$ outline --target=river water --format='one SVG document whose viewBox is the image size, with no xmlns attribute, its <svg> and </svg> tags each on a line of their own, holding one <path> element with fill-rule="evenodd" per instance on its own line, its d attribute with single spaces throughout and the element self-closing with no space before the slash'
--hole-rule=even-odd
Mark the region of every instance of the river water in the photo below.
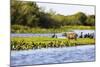
<svg viewBox="0 0 100 67">
<path fill-rule="evenodd" d="M 33 33 L 25 33 L 27 34 L 23 33 L 19 34 L 17 33 L 13 33 L 12 32 L 11 37 L 41 37 L 39 36 L 46 37 L 51 37 L 55 34 L 53 33 L 46 33 L 40 34 L 42 33 L 39 34 L 35 33 L 37 34 Z M 74 30 L 72 31 L 78 34 L 78 38 L 81 34 L 82 31 L 83 33 L 83 35 L 90 33 L 94 33 L 94 38 L 95 36 L 95 30 Z M 60 38 L 66 38 L 66 37 L 62 35 L 66 32 L 61 32 L 63 33 L 56 33 L 57 37 Z"/>
<path fill-rule="evenodd" d="M 58 48 L 45 48 L 39 49 L 33 50 L 35 49 L 31 50 L 17 51 L 11 51 L 11 66 L 27 65 L 34 65 L 43 64 L 47 64 L 62 63 L 76 62 L 80 62 L 83 61 L 81 62 L 88 61 L 95 61 L 95 46 L 93 45 L 87 45 L 83 46 L 70 47 Z M 22 34 L 16 34 L 12 33 L 11 36 L 12 37 L 39 37 L 41 36 L 46 37 L 44 36 L 49 37 L 53 37 L 51 36 L 55 34 L 54 33 L 50 33 L 38 34 L 33 34 L 35 33 L 29 34 L 31 33 L 24 34 L 20 33 Z M 81 34 L 82 31 L 83 33 L 83 35 L 89 33 L 93 33 L 95 34 L 95 31 L 93 30 L 72 30 L 79 35 L 78 36 L 82 35 Z M 61 35 L 65 32 L 61 33 L 56 33 L 57 37 L 60 38 L 67 38 Z M 95 35 L 93 36 L 95 37 Z"/>
<path fill-rule="evenodd" d="M 77 62 L 93 61 L 95 61 L 95 46 L 93 45 L 87 45 L 83 46 L 70 47 L 58 48 L 47 48 L 49 49 L 45 48 L 33 50 L 16 51 L 11 51 L 11 66 L 27 65 L 34 65 L 43 64 L 47 64 L 62 63 Z"/>
</svg>

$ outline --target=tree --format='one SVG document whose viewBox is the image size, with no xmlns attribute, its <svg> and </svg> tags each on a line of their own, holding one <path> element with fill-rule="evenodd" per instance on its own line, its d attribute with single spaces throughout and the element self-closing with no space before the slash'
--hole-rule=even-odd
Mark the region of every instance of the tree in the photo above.
<svg viewBox="0 0 100 67">
<path fill-rule="evenodd" d="M 87 18 L 86 23 L 85 24 L 90 26 L 94 26 L 95 24 L 95 16 L 93 15 L 89 15 Z"/>
<path fill-rule="evenodd" d="M 87 18 L 87 17 L 84 13 L 80 12 L 79 12 L 75 14 L 75 16 L 78 21 L 79 22 L 80 22 L 84 25 Z"/>
<path fill-rule="evenodd" d="M 34 2 L 25 2 L 21 1 L 11 0 L 11 14 L 12 18 L 11 16 L 11 22 L 12 24 L 16 24 L 27 25 L 31 27 L 39 25 L 38 24 L 38 18 L 39 20 L 38 15 L 39 13 L 39 9 L 36 3 Z"/>
<path fill-rule="evenodd" d="M 58 22 L 53 18 L 52 19 L 51 14 L 42 12 L 40 14 L 40 19 L 39 26 L 45 28 L 59 28 L 60 26 Z"/>
</svg>

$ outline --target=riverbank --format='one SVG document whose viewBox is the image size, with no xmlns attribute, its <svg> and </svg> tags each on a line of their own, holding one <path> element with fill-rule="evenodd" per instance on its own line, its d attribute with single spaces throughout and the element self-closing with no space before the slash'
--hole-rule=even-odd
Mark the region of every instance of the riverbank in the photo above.
<svg viewBox="0 0 100 67">
<path fill-rule="evenodd" d="M 40 27 L 36 28 L 31 28 L 26 26 L 18 25 L 12 25 L 11 28 L 11 33 L 28 33 L 26 32 L 31 33 L 55 33 L 53 32 L 59 33 L 63 32 L 67 31 L 65 32 L 74 30 L 78 29 L 79 30 L 94 30 L 95 28 L 95 26 L 84 26 L 80 25 L 82 26 L 77 25 L 73 26 L 69 25 L 71 26 L 63 26 L 59 28 L 56 29 L 52 28 L 47 29 L 45 28 L 38 28 Z"/>
<path fill-rule="evenodd" d="M 76 40 L 68 40 L 67 38 L 65 39 L 57 38 L 43 37 L 12 37 L 11 40 L 11 50 L 23 50 L 36 49 L 47 48 L 51 47 L 50 48 L 66 47 L 75 46 L 82 45 L 91 44 L 95 44 L 95 39 L 85 38 L 79 38 Z"/>
</svg>

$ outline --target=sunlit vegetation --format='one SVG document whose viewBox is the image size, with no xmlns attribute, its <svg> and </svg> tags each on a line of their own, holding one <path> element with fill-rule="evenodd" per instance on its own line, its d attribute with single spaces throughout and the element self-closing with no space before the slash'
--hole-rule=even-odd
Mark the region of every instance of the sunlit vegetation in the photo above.
<svg viewBox="0 0 100 67">
<path fill-rule="evenodd" d="M 56 30 L 56 32 L 66 31 L 69 29 L 70 30 L 71 28 L 74 29 L 94 29 L 95 23 L 95 15 L 86 15 L 86 14 L 82 12 L 78 12 L 72 15 L 68 15 L 64 16 L 66 15 L 56 14 L 56 12 L 54 11 L 44 12 L 43 7 L 40 8 L 37 4 L 36 2 L 29 2 L 21 1 L 11 0 L 11 29 L 12 27 L 11 32 L 14 33 L 38 33 L 36 32 L 40 33 L 49 32 L 54 32 L 51 30 Z M 73 25 L 77 27 L 74 28 Z"/>
<path fill-rule="evenodd" d="M 65 32 L 78 29 L 79 30 L 94 30 L 95 28 L 95 26 L 75 26 L 77 25 L 73 26 L 63 26 L 59 28 L 53 29 L 55 28 L 48 28 L 50 29 L 46 28 L 48 29 L 44 28 L 37 27 L 35 28 L 31 28 L 27 26 L 17 25 L 12 25 L 11 30 L 12 33 L 54 33 L 54 32 L 58 33 Z"/>
<path fill-rule="evenodd" d="M 90 44 L 95 44 L 95 39 L 87 38 L 79 38 L 76 40 L 68 40 L 67 38 L 65 39 L 54 38 L 44 37 L 13 37 L 15 38 L 11 38 L 11 50 L 23 50 L 36 49 L 47 48 L 51 47 L 52 48 L 56 48 L 60 47 L 58 48 L 64 47 L 68 47 L 82 45 L 88 45 L 86 44 L 90 45 L 88 44 L 92 45 Z"/>
</svg>

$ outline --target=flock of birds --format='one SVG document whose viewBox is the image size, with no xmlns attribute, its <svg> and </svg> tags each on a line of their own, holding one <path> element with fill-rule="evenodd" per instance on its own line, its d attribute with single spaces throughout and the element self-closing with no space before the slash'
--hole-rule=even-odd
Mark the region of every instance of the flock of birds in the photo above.
<svg viewBox="0 0 100 67">
<path fill-rule="evenodd" d="M 79 37 L 80 38 L 95 38 L 95 34 L 93 33 L 82 34 L 84 33 L 82 31 L 81 34 Z"/>
<path fill-rule="evenodd" d="M 95 36 L 94 32 L 92 33 L 85 33 L 85 34 L 82 32 L 80 32 L 80 35 L 74 32 L 69 32 L 65 33 L 61 36 L 64 36 L 70 39 L 71 37 L 72 39 L 79 38 L 95 38 Z M 52 35 L 52 38 L 57 38 L 58 37 L 54 32 L 54 35 Z"/>
</svg>

